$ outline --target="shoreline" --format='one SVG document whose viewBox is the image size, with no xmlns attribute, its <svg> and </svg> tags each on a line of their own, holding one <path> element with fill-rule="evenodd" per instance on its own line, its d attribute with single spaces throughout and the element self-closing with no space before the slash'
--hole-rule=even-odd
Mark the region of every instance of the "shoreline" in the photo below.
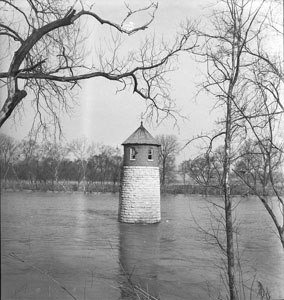
<svg viewBox="0 0 284 300">
<path fill-rule="evenodd" d="M 94 194 L 105 194 L 109 193 L 114 194 L 119 193 L 120 187 L 120 183 L 102 182 L 85 183 L 71 182 L 47 182 L 45 183 L 41 182 L 34 183 L 23 181 L 13 182 L 15 181 L 6 181 L 8 182 L 1 181 L 1 191 L 16 192 L 35 192 L 58 193 L 63 193 Z M 177 183 L 164 186 L 161 186 L 160 192 L 162 194 L 179 195 L 177 194 L 190 195 L 213 196 L 222 197 L 222 190 L 219 188 L 206 188 L 202 186 L 194 184 L 179 184 Z M 246 197 L 255 196 L 255 194 L 249 192 L 249 190 L 243 186 L 235 186 L 232 190 L 231 196 L 235 196 Z M 284 195 L 284 188 L 283 188 L 279 195 Z M 272 190 L 267 196 L 273 195 Z"/>
</svg>

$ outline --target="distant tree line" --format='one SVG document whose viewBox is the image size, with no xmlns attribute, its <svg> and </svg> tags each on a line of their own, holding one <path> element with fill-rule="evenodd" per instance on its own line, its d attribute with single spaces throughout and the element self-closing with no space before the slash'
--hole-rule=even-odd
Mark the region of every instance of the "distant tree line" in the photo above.
<svg viewBox="0 0 284 300">
<path fill-rule="evenodd" d="M 110 191 L 117 192 L 119 188 L 122 160 L 122 154 L 119 148 L 100 144 L 89 143 L 86 138 L 75 139 L 66 145 L 58 144 L 47 141 L 41 144 L 31 139 L 26 139 L 19 142 L 7 135 L 0 134 L 0 150 L 1 178 L 3 187 L 51 190 L 64 190 L 89 192 L 96 191 Z M 159 158 L 161 186 L 162 192 L 175 193 L 186 193 L 210 195 L 220 195 L 222 191 L 224 150 L 221 146 L 212 151 L 184 161 L 177 166 L 175 161 L 180 149 L 176 135 L 159 135 L 155 137 L 161 145 Z M 260 150 L 258 142 L 248 139 L 235 155 L 234 166 L 232 170 L 232 194 L 247 195 L 258 193 L 269 196 L 269 191 L 273 188 L 269 182 L 269 170 Z M 277 175 L 274 184 L 282 192 L 284 188 L 283 158 L 273 155 L 273 172 Z"/>
<path fill-rule="evenodd" d="M 120 170 L 122 159 L 120 149 L 109 146 L 98 144 L 89 144 L 85 138 L 77 139 L 66 145 L 58 144 L 47 141 L 40 144 L 34 140 L 28 139 L 19 142 L 7 135 L 1 134 L 0 143 L 1 177 L 2 183 L 7 185 L 8 183 L 18 184 L 19 187 L 25 188 L 25 185 L 35 189 L 62 190 L 81 190 L 85 192 L 92 188 L 98 189 L 98 185 L 102 186 L 107 184 L 115 190 L 120 178 Z"/>
<path fill-rule="evenodd" d="M 236 194 L 245 196 L 259 194 L 265 196 L 271 195 L 276 188 L 282 194 L 284 191 L 283 157 L 282 152 L 275 151 L 269 159 L 272 169 L 268 167 L 268 159 L 263 154 L 260 142 L 248 138 L 237 152 L 232 154 L 232 177 L 231 190 L 232 194 Z M 184 161 L 179 166 L 179 172 L 183 180 L 184 185 L 192 183 L 196 184 L 202 189 L 202 193 L 206 195 L 211 194 L 222 194 L 222 189 L 224 177 L 223 173 L 224 153 L 224 148 L 221 146 L 215 150 L 198 156 L 198 157 Z M 269 179 L 271 171 L 273 172 L 275 179 L 272 184 Z"/>
</svg>

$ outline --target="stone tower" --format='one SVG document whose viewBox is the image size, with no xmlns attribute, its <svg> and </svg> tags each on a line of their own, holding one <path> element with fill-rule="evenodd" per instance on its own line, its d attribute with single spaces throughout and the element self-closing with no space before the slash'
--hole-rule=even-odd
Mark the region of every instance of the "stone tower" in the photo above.
<svg viewBox="0 0 284 300">
<path fill-rule="evenodd" d="M 119 221 L 127 223 L 156 223 L 161 220 L 160 201 L 160 181 L 158 161 L 159 155 L 159 144 L 144 127 L 141 121 L 141 126 L 122 144 L 124 147 L 124 157 L 121 183 L 119 201 Z"/>
</svg>

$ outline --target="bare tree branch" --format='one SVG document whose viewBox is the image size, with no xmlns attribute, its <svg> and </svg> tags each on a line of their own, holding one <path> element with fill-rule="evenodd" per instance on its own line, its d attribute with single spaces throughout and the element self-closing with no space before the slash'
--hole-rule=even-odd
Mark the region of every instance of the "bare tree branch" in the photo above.
<svg viewBox="0 0 284 300">
<path fill-rule="evenodd" d="M 100 67 L 86 65 L 81 45 L 85 37 L 81 34 L 80 21 L 88 17 L 102 25 L 106 25 L 114 29 L 120 34 L 131 35 L 139 31 L 147 29 L 154 19 L 158 4 L 152 3 L 143 8 L 132 10 L 130 6 L 126 6 L 128 11 L 120 25 L 116 23 L 101 17 L 93 11 L 87 10 L 81 5 L 81 9 L 77 12 L 78 7 L 57 7 L 52 1 L 48 4 L 38 1 L 28 1 L 29 7 L 29 14 L 14 2 L 6 1 L 0 1 L 0 5 L 9 6 L 18 13 L 26 20 L 27 26 L 24 35 L 22 31 L 0 22 L 4 31 L 21 42 L 11 59 L 9 69 L 5 72 L 0 72 L 0 79 L 6 80 L 8 96 L 0 112 L 0 126 L 2 126 L 31 89 L 37 96 L 37 104 L 43 96 L 45 103 L 50 103 L 51 95 L 55 93 L 57 98 L 64 104 L 67 100 L 65 94 L 82 80 L 99 77 L 122 83 L 123 89 L 131 85 L 134 92 L 147 101 L 150 109 L 163 112 L 167 115 L 172 112 L 171 100 L 167 86 L 168 82 L 164 78 L 171 69 L 171 61 L 182 51 L 190 51 L 197 46 L 195 41 L 190 39 L 193 35 L 193 26 L 188 24 L 184 31 L 176 40 L 171 47 L 167 45 L 161 45 L 160 48 L 154 47 L 154 43 L 146 40 L 145 44 L 142 48 L 140 55 L 130 53 L 126 59 L 119 59 L 119 43 L 113 38 L 114 47 L 111 60 L 99 55 Z M 148 12 L 149 19 L 143 24 L 134 28 L 131 28 L 126 24 L 129 18 L 142 12 Z M 47 107 L 55 118 L 54 105 Z M 19 89 L 19 81 L 24 81 L 24 90 Z"/>
</svg>

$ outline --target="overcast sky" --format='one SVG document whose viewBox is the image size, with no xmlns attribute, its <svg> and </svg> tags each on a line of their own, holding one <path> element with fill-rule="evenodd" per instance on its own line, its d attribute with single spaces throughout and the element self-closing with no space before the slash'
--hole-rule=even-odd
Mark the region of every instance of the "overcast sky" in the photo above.
<svg viewBox="0 0 284 300">
<path fill-rule="evenodd" d="M 146 108 L 145 102 L 139 96 L 135 95 L 129 90 L 117 93 L 118 84 L 104 79 L 91 79 L 80 83 L 82 88 L 78 92 L 76 97 L 78 104 L 71 115 L 62 115 L 62 123 L 63 133 L 67 141 L 83 136 L 87 137 L 92 142 L 118 146 L 140 125 L 141 114 Z M 214 101 L 203 93 L 195 100 L 195 95 L 197 91 L 196 84 L 202 80 L 201 73 L 202 67 L 193 61 L 189 55 L 182 55 L 179 59 L 176 71 L 171 73 L 171 95 L 180 111 L 188 119 L 178 119 L 178 127 L 174 127 L 174 122 L 169 120 L 164 122 L 158 126 L 154 119 L 152 123 L 145 123 L 145 126 L 153 136 L 163 133 L 176 135 L 182 144 L 201 132 L 206 132 L 212 129 L 218 113 L 212 110 Z M 155 33 L 157 40 L 163 38 L 167 40 L 174 37 L 176 31 L 180 31 L 180 24 L 187 19 L 196 19 L 205 18 L 206 10 L 209 2 L 205 0 L 200 1 L 192 0 L 161 0 L 159 6 L 155 20 L 148 31 L 139 32 L 135 37 L 124 37 L 126 45 L 139 45 L 141 39 L 148 35 Z M 18 139 L 25 138 L 31 126 L 33 112 L 30 107 L 28 96 L 24 101 L 25 110 L 20 121 L 15 125 L 12 119 L 6 122 L 1 131 Z M 96 1 L 93 10 L 103 18 L 119 22 L 123 17 L 126 11 L 124 1 L 112 0 Z M 88 25 L 88 29 L 92 34 L 88 43 L 98 44 L 103 35 L 111 34 L 105 26 L 102 32 L 102 26 L 92 22 Z M 150 1 L 128 1 L 133 7 L 148 5 Z M 180 160 L 188 159 L 188 150 L 180 155 Z M 132 20 L 135 25 L 142 21 L 141 17 Z M 1 98 L 5 98 L 2 93 Z"/>
</svg>

